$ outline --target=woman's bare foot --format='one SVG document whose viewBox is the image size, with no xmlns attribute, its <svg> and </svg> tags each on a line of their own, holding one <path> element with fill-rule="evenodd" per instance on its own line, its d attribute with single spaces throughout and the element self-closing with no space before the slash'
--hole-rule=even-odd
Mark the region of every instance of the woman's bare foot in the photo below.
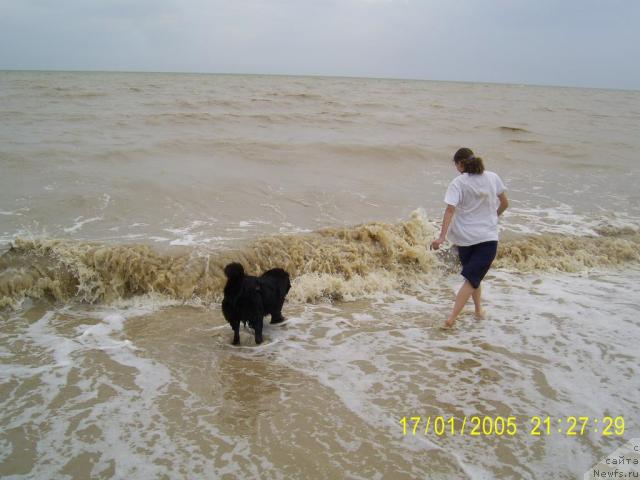
<svg viewBox="0 0 640 480">
<path fill-rule="evenodd" d="M 449 319 L 445 321 L 442 327 L 444 329 L 450 329 L 453 327 L 455 320 L 451 319 Z"/>
<path fill-rule="evenodd" d="M 474 316 L 476 320 L 483 320 L 486 318 L 485 311 L 481 309 L 475 311 Z"/>
</svg>

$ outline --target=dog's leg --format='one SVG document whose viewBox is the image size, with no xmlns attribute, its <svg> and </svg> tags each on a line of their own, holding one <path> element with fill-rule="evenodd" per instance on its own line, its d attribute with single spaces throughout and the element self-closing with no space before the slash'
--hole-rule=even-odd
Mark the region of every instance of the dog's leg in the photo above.
<svg viewBox="0 0 640 480">
<path fill-rule="evenodd" d="M 239 330 L 240 326 L 240 320 L 232 321 L 231 325 L 234 332 L 233 342 L 233 345 L 238 345 L 240 342 Z"/>
<path fill-rule="evenodd" d="M 261 344 L 263 341 L 262 331 L 263 329 L 263 319 L 262 315 L 261 315 L 254 317 L 254 321 L 255 339 L 256 344 Z"/>
<path fill-rule="evenodd" d="M 274 324 L 280 323 L 284 321 L 285 319 L 282 314 L 282 310 L 285 298 L 286 292 L 285 293 L 285 294 L 281 296 L 281 297 L 274 307 L 275 307 L 272 314 L 271 315 L 271 323 Z"/>
</svg>

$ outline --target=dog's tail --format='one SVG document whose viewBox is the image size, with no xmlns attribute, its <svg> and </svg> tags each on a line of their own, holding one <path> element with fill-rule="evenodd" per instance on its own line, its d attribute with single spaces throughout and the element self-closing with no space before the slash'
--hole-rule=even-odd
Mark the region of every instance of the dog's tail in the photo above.
<svg viewBox="0 0 640 480">
<path fill-rule="evenodd" d="M 240 263 L 234 262 L 229 264 L 224 268 L 224 272 L 227 278 L 231 281 L 241 279 L 245 275 L 243 266 Z"/>
</svg>

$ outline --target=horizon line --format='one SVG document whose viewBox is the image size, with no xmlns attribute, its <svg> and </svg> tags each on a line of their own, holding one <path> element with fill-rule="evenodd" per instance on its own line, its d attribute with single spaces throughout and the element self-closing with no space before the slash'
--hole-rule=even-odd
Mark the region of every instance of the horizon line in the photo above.
<svg viewBox="0 0 640 480">
<path fill-rule="evenodd" d="M 576 85 L 563 85 L 550 83 L 546 84 L 498 81 L 465 80 L 455 80 L 433 79 L 414 77 L 370 76 L 363 76 L 344 74 L 324 74 L 320 73 L 306 74 L 276 73 L 221 72 L 170 70 L 165 71 L 159 70 L 120 70 L 90 69 L 56 69 L 28 68 L 6 68 L 2 67 L 0 72 L 31 72 L 54 73 L 96 73 L 119 74 L 164 74 L 187 75 L 209 75 L 232 76 L 258 76 L 316 78 L 339 79 L 368 80 L 403 81 L 422 82 L 453 83 L 495 85 L 525 87 L 539 87 L 564 88 L 590 90 L 610 90 L 624 92 L 639 92 L 640 89 L 616 87 L 582 86 Z"/>
</svg>

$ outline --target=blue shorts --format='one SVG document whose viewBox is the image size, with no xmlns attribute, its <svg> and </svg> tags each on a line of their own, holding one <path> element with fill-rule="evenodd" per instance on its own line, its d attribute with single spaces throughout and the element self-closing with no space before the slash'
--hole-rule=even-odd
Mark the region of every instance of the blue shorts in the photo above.
<svg viewBox="0 0 640 480">
<path fill-rule="evenodd" d="M 498 241 L 488 241 L 477 244 L 468 246 L 458 246 L 458 254 L 463 267 L 462 274 L 471 284 L 474 288 L 478 288 L 483 278 L 484 278 L 497 254 Z"/>
</svg>

